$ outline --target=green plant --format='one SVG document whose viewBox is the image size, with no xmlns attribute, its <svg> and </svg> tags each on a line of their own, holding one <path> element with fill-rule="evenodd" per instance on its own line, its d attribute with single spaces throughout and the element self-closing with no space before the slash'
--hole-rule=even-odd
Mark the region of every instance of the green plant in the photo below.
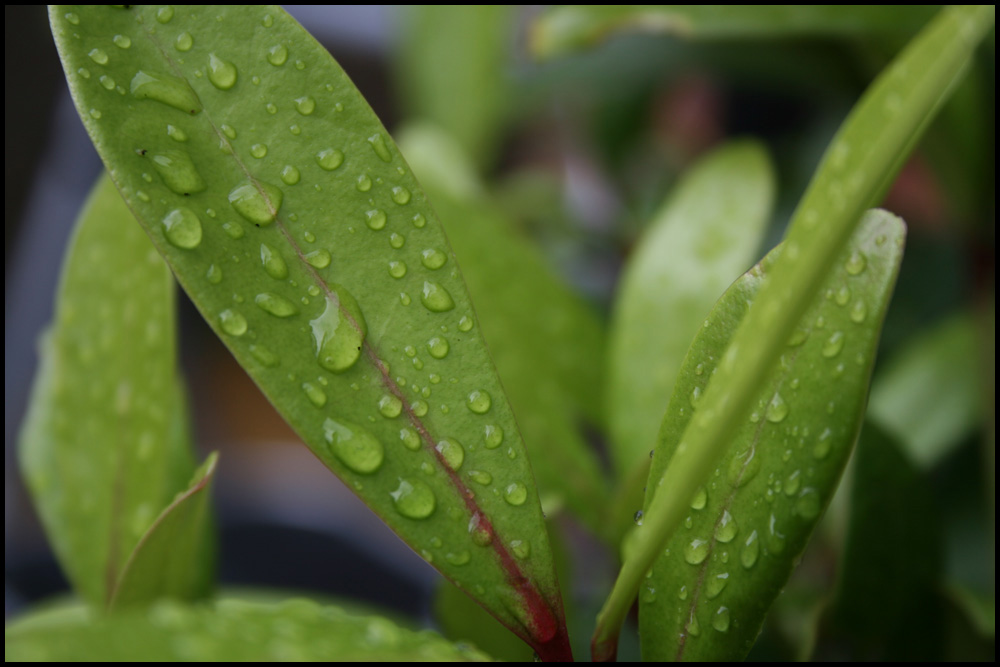
<svg viewBox="0 0 1000 667">
<path fill-rule="evenodd" d="M 195 469 L 188 441 L 183 390 L 176 375 L 170 270 L 221 339 L 311 450 L 410 545 L 546 661 L 572 658 L 556 559 L 542 508 L 563 509 L 623 556 L 621 572 L 597 620 L 593 657 L 613 660 L 621 627 L 637 596 L 644 659 L 728 659 L 745 657 L 834 493 L 860 431 L 882 324 L 902 258 L 904 224 L 877 205 L 993 25 L 993 8 L 953 8 L 935 15 L 871 84 L 833 139 L 794 213 L 784 242 L 746 274 L 771 216 L 775 186 L 767 152 L 756 141 L 734 141 L 703 158 L 677 184 L 626 268 L 605 354 L 602 322 L 515 231 L 473 165 L 491 163 L 508 109 L 493 82 L 499 48 L 491 15 L 466 24 L 443 10 L 427 10 L 420 21 L 467 39 L 471 24 L 493 39 L 467 40 L 465 59 L 452 63 L 437 50 L 449 40 L 414 40 L 405 73 L 415 111 L 446 126 L 415 125 L 397 134 L 398 148 L 338 65 L 292 19 L 276 8 L 56 7 L 49 14 L 75 103 L 109 171 L 81 216 L 22 440 L 21 463 L 61 563 L 88 608 L 63 609 L 20 621 L 7 629 L 7 657 L 56 657 L 319 658 L 486 658 L 466 645 L 302 601 L 275 605 L 235 600 L 207 603 L 213 548 L 206 498 L 216 458 Z M 922 24 L 908 10 L 760 12 L 563 7 L 542 16 L 534 30 L 535 49 L 550 56 L 629 27 L 755 38 L 780 34 L 909 34 Z M 894 441 L 920 438 L 907 430 L 907 373 L 941 360 L 941 354 L 916 352 L 879 386 L 857 468 L 843 577 L 864 581 L 867 536 L 882 529 L 856 508 L 892 488 L 919 490 L 921 479 Z M 859 583 L 808 609 L 845 633 L 864 604 Z M 580 431 L 580 419 L 610 434 L 611 483 Z M 968 408 L 918 451 L 933 450 L 980 414 Z M 477 86 L 485 108 L 462 115 L 452 102 L 463 86 Z M 444 626 L 454 628 L 470 611 L 448 593 L 440 605 Z M 483 621 L 454 638 L 492 642 L 493 627 Z M 851 630 L 861 652 L 871 638 Z M 963 593 L 961 609 L 982 609 Z M 514 657 L 501 634 L 498 652 Z"/>
</svg>

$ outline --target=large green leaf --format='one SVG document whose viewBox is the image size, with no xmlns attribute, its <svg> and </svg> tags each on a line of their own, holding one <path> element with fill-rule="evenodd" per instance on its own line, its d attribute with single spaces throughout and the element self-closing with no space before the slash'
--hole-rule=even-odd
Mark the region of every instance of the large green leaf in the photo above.
<svg viewBox="0 0 1000 667">
<path fill-rule="evenodd" d="M 671 34 L 684 37 L 708 39 L 735 38 L 741 39 L 810 36 L 818 35 L 849 36 L 861 34 L 910 34 L 917 30 L 932 17 L 936 8 L 929 6 L 854 6 L 849 9 L 836 5 L 771 5 L 759 6 L 677 5 L 671 6 L 597 5 L 591 6 L 564 6 L 551 9 L 535 24 L 532 35 L 532 48 L 537 56 L 546 58 L 592 46 L 624 31 Z"/>
<path fill-rule="evenodd" d="M 608 489 L 596 457 L 581 435 L 582 423 L 600 424 L 604 334 L 595 313 L 554 274 L 539 252 L 521 237 L 489 198 L 457 145 L 446 135 L 426 125 L 408 127 L 400 136 L 400 144 L 433 201 L 464 272 L 485 336 L 522 430 L 546 511 L 553 511 L 565 504 L 596 534 L 604 534 Z"/>
<path fill-rule="evenodd" d="M 832 497 L 860 429 L 878 337 L 901 260 L 905 228 L 899 219 L 877 210 L 866 217 L 835 270 L 831 272 L 817 301 L 806 313 L 778 363 L 758 388 L 754 410 L 733 435 L 714 472 L 694 496 L 683 525 L 666 544 L 640 591 L 640 622 L 644 660 L 725 660 L 744 657 L 759 632 L 768 608 L 787 580 L 821 514 Z M 686 357 L 666 413 L 649 478 L 661 479 L 678 449 L 684 431 L 698 410 L 699 400 L 782 248 L 778 248 L 728 290 L 712 312 Z M 860 273 L 851 258 L 867 257 L 865 270 Z"/>
<path fill-rule="evenodd" d="M 40 348 L 40 367 L 20 441 L 19 462 L 58 560 L 75 590 L 92 605 L 105 606 L 128 559 L 159 513 L 186 484 L 194 469 L 176 366 L 174 291 L 171 273 L 134 220 L 109 178 L 101 177 L 82 211 L 63 269 L 55 319 Z M 181 594 L 189 582 L 204 577 L 209 563 L 199 557 L 183 562 L 184 575 L 162 592 Z"/>
<path fill-rule="evenodd" d="M 59 7 L 49 14 L 73 97 L 87 128 L 127 202 L 207 321 L 311 450 L 409 544 L 546 657 L 567 656 L 562 607 L 533 478 L 514 417 L 492 365 L 458 266 L 425 196 L 369 106 L 327 52 L 281 9 L 268 7 Z"/>
<path fill-rule="evenodd" d="M 758 250 L 770 216 L 774 193 L 774 178 L 765 149 L 756 143 L 746 141 L 726 145 L 701 160 L 681 181 L 656 216 L 631 257 L 619 286 L 612 326 L 608 370 L 608 416 L 613 445 L 612 452 L 619 479 L 631 473 L 653 447 L 681 361 L 714 303 L 731 283 L 759 257 Z"/>
<path fill-rule="evenodd" d="M 993 24 L 995 9 L 991 7 L 947 8 L 917 36 L 868 89 L 833 140 L 793 217 L 786 238 L 785 249 L 724 354 L 665 476 L 650 482 L 654 495 L 646 515 L 646 528 L 639 532 L 632 551 L 599 618 L 593 643 L 595 658 L 606 659 L 613 655 L 618 630 L 646 572 L 662 550 L 662 545 L 681 524 L 697 489 L 715 468 L 729 442 L 752 409 L 760 387 L 851 236 L 865 208 L 882 196 L 913 146 L 969 60 L 971 52 Z M 855 262 L 863 268 L 866 259 L 860 255 Z"/>
<path fill-rule="evenodd" d="M 336 607 L 322 606 L 308 600 L 300 599 L 274 604 L 226 599 L 205 607 L 187 607 L 163 601 L 145 612 L 132 611 L 101 618 L 64 610 L 25 617 L 5 628 L 5 660 L 14 661 L 224 661 L 486 661 L 489 657 L 469 646 L 452 644 L 431 631 L 417 632 L 402 628 L 382 617 L 352 615 Z"/>
<path fill-rule="evenodd" d="M 971 313 L 950 318 L 932 329 L 916 336 L 894 356 L 873 382 L 869 412 L 871 419 L 893 435 L 904 448 L 910 459 L 924 468 L 932 466 L 956 447 L 980 424 L 983 407 L 980 394 L 980 342 L 975 319 Z"/>
</svg>

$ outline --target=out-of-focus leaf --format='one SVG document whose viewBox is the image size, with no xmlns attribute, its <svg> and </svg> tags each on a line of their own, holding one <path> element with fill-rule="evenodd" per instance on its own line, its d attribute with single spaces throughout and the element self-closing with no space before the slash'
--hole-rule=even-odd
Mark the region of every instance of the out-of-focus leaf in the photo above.
<svg viewBox="0 0 1000 667">
<path fill-rule="evenodd" d="M 113 593 L 112 605 L 115 609 L 148 602 L 165 597 L 192 599 L 205 596 L 212 587 L 211 568 L 200 568 L 191 573 L 192 563 L 211 562 L 214 546 L 208 537 L 211 524 L 210 503 L 210 491 L 216 468 L 217 454 L 213 453 L 197 470 L 188 486 L 160 515 L 137 545 L 124 569 Z"/>
<path fill-rule="evenodd" d="M 400 144 L 433 201 L 449 237 L 474 300 L 483 331 L 523 433 L 546 511 L 565 503 L 588 526 L 603 535 L 608 490 L 596 458 L 581 435 L 581 427 L 584 422 L 600 423 L 604 334 L 596 315 L 551 271 L 538 251 L 520 237 L 486 195 L 458 146 L 444 134 L 428 126 L 414 126 L 400 134 Z"/>
<path fill-rule="evenodd" d="M 105 176 L 97 183 L 81 215 L 65 261 L 54 323 L 40 346 L 40 367 L 20 442 L 20 463 L 56 556 L 77 593 L 93 605 L 105 606 L 128 558 L 159 513 L 184 486 L 194 469 L 175 364 L 176 354 L 173 283 L 170 272 L 128 210 L 110 179 Z M 179 567 L 185 574 L 173 582 L 181 587 L 206 575 L 206 562 L 185 559 Z"/>
<path fill-rule="evenodd" d="M 980 344 L 975 320 L 970 313 L 951 317 L 930 330 L 915 335 L 889 362 L 873 381 L 869 410 L 870 417 L 897 440 L 910 460 L 922 468 L 930 468 L 960 444 L 980 424 L 983 406 L 980 397 Z"/>
<path fill-rule="evenodd" d="M 533 26 L 531 47 L 537 57 L 547 58 L 594 46 L 619 33 L 628 32 L 660 33 L 700 39 L 764 39 L 809 36 L 843 36 L 914 33 L 932 17 L 936 9 L 932 6 L 915 6 L 875 5 L 846 7 L 837 5 L 679 5 L 669 6 L 592 5 L 554 7 L 546 12 Z"/>
<path fill-rule="evenodd" d="M 941 657 L 944 636 L 940 601 L 937 590 L 943 562 L 942 536 L 932 487 L 891 436 L 870 422 L 865 427 L 859 443 L 852 489 L 850 525 L 836 595 L 828 616 L 829 628 L 826 644 L 832 653 L 821 657 L 854 660 L 933 660 Z"/>
<path fill-rule="evenodd" d="M 453 644 L 430 631 L 416 632 L 398 627 L 386 618 L 353 616 L 335 607 L 326 607 L 301 599 L 272 605 L 227 599 L 206 607 L 189 607 L 163 601 L 145 612 L 132 611 L 105 617 L 80 618 L 66 615 L 41 620 L 28 617 L 8 626 L 5 632 L 5 660 L 10 661 L 179 661 L 485 661 L 491 658 L 471 647 Z"/>
<path fill-rule="evenodd" d="M 759 257 L 758 252 L 771 212 L 775 189 L 773 172 L 765 149 L 759 143 L 744 141 L 726 145 L 701 160 L 679 183 L 650 226 L 629 261 L 620 283 L 610 336 L 608 360 L 608 417 L 613 445 L 611 450 L 619 480 L 632 472 L 653 447 L 682 359 L 713 305 L 729 285 Z"/>
<path fill-rule="evenodd" d="M 657 489 L 647 512 L 646 522 L 598 620 L 593 642 L 595 659 L 613 657 L 617 631 L 647 571 L 661 551 L 661 546 L 681 524 L 699 484 L 706 480 L 755 402 L 759 387 L 774 366 L 793 330 L 809 307 L 862 218 L 864 209 L 882 196 L 913 146 L 969 60 L 970 54 L 994 23 L 995 7 L 947 7 L 907 47 L 873 83 L 839 130 L 791 220 L 784 251 L 733 338 L 703 395 L 700 408 L 686 432 L 665 478 L 650 481 Z M 864 272 L 866 259 L 863 255 L 850 258 L 855 271 Z"/>
<path fill-rule="evenodd" d="M 744 658 L 760 630 L 769 607 L 787 581 L 825 507 L 831 500 L 860 428 L 879 332 L 899 267 L 905 231 L 902 221 L 881 210 L 868 214 L 811 308 L 807 311 L 775 367 L 759 387 L 753 411 L 735 433 L 716 468 L 690 501 L 683 526 L 667 543 L 640 591 L 640 629 L 645 660 L 723 660 Z M 650 480 L 661 479 L 681 446 L 687 424 L 701 411 L 700 398 L 770 270 L 787 246 L 774 251 L 722 296 L 686 356 L 665 417 L 650 472 Z M 850 258 L 867 256 L 865 271 L 856 272 Z"/>
<path fill-rule="evenodd" d="M 465 643 L 470 643 L 498 660 L 513 662 L 530 662 L 533 658 L 532 650 L 465 594 L 449 582 L 442 581 L 435 593 L 433 605 L 434 616 L 444 636 L 453 641 Z"/>
<path fill-rule="evenodd" d="M 496 155 L 505 119 L 509 112 L 513 94 L 506 68 L 513 35 L 515 8 L 505 5 L 420 5 L 407 8 L 402 23 L 402 45 L 396 56 L 397 80 L 404 102 L 414 117 L 433 122 L 448 130 L 478 165 L 488 165 Z"/>
<path fill-rule="evenodd" d="M 546 657 L 569 657 L 562 606 L 532 473 L 515 420 L 486 349 L 464 282 L 436 216 L 385 130 L 346 75 L 321 46 L 280 8 L 235 5 L 218 7 L 60 6 L 50 9 L 50 22 L 78 111 L 126 201 L 206 320 L 311 450 L 409 544 Z M 482 489 L 469 475 L 489 474 L 492 486 Z"/>
</svg>

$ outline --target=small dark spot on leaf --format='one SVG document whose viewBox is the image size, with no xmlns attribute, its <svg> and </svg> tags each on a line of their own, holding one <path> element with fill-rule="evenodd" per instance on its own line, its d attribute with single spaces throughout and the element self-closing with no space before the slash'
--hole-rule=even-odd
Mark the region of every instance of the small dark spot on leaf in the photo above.
<svg viewBox="0 0 1000 667">
<path fill-rule="evenodd" d="M 140 149 L 139 154 L 141 156 L 145 156 L 148 151 L 146 150 L 148 149 Z"/>
</svg>

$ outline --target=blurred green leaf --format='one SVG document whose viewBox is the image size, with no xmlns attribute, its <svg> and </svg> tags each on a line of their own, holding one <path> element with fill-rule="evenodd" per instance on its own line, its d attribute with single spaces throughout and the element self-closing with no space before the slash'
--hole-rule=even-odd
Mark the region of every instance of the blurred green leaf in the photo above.
<svg viewBox="0 0 1000 667">
<path fill-rule="evenodd" d="M 880 34 L 912 34 L 927 22 L 937 10 L 935 6 L 872 5 L 847 7 L 838 5 L 675 5 L 671 6 L 592 5 L 588 6 L 562 6 L 549 9 L 533 26 L 531 46 L 536 57 L 547 58 L 594 46 L 619 33 L 626 32 L 660 33 L 700 39 L 735 39 L 813 36 L 819 35 L 844 36 Z"/>
<path fill-rule="evenodd" d="M 419 5 L 406 8 L 402 22 L 402 44 L 396 55 L 396 76 L 404 103 L 413 118 L 433 122 L 449 131 L 472 159 L 480 166 L 489 165 L 497 155 L 505 121 L 510 111 L 513 93 L 507 68 L 515 23 L 515 7 L 502 5 Z"/>
<path fill-rule="evenodd" d="M 743 658 L 757 637 L 771 603 L 783 588 L 822 513 L 834 493 L 860 427 L 878 336 L 901 260 L 905 228 L 900 220 L 880 210 L 868 214 L 811 308 L 806 313 L 781 358 L 758 389 L 752 413 L 735 432 L 715 470 L 689 503 L 682 528 L 671 537 L 640 590 L 640 629 L 645 660 L 722 660 Z M 785 247 L 775 250 L 724 294 L 686 356 L 665 417 L 650 473 L 650 480 L 661 479 L 678 452 L 688 423 L 701 411 L 700 399 L 742 320 L 754 306 L 755 297 Z M 860 256 L 868 257 L 864 272 L 855 271 L 851 259 Z"/>
<path fill-rule="evenodd" d="M 194 469 L 177 373 L 173 282 L 170 272 L 134 219 L 110 179 L 103 175 L 93 190 L 81 214 L 64 263 L 54 322 L 40 345 L 40 366 L 20 440 L 19 461 L 50 541 L 65 574 L 81 597 L 97 607 L 107 604 L 128 558 L 163 508 L 184 485 Z M 191 582 L 206 576 L 208 562 L 178 555 L 178 566 L 185 574 L 174 580 L 170 592 L 179 594 Z"/>
<path fill-rule="evenodd" d="M 985 637 L 995 638 L 995 596 L 980 594 L 968 587 L 960 584 L 954 584 L 947 587 L 947 595 L 966 616 L 978 633 Z"/>
<path fill-rule="evenodd" d="M 52 27 L 78 112 L 127 202 L 209 324 L 311 450 L 411 546 L 545 656 L 568 657 L 563 612 L 537 494 L 519 431 L 479 330 L 464 282 L 431 207 L 384 129 L 344 72 L 311 36 L 280 8 L 234 7 L 59 6 L 49 10 Z M 470 473 L 489 473 L 493 486 L 485 493 L 468 477 Z"/>
<path fill-rule="evenodd" d="M 970 314 L 960 314 L 912 337 L 904 347 L 897 351 L 873 381 L 868 415 L 899 442 L 910 461 L 924 469 L 932 467 L 962 442 L 980 425 L 983 407 L 980 397 L 981 377 L 980 345 L 975 318 Z"/>
<path fill-rule="evenodd" d="M 449 582 L 442 581 L 435 592 L 433 604 L 434 616 L 444 636 L 453 641 L 471 644 L 498 660 L 514 662 L 531 662 L 534 652 L 467 595 Z"/>
<path fill-rule="evenodd" d="M 164 601 L 144 612 L 125 612 L 106 617 L 85 616 L 61 613 L 42 619 L 26 617 L 8 626 L 5 632 L 5 660 L 10 661 L 75 661 L 84 658 L 96 661 L 318 661 L 485 661 L 491 658 L 471 647 L 452 644 L 431 631 L 416 632 L 398 627 L 386 618 L 353 616 L 335 607 L 325 607 L 300 598 L 275 605 L 225 599 L 209 606 L 188 607 Z"/>
<path fill-rule="evenodd" d="M 613 657 L 618 628 L 647 571 L 661 551 L 661 546 L 681 524 L 699 484 L 706 480 L 754 403 L 761 383 L 777 361 L 785 345 L 855 230 L 865 208 L 880 198 L 930 119 L 962 72 L 974 48 L 993 24 L 995 7 L 963 7 L 945 9 L 907 47 L 868 89 L 836 135 L 792 218 L 783 253 L 731 341 L 714 377 L 703 393 L 701 406 L 688 428 L 665 477 L 655 480 L 654 489 L 662 485 L 649 504 L 645 524 L 600 616 L 593 643 L 595 659 Z M 865 257 L 850 258 L 857 271 L 864 272 Z"/>
<path fill-rule="evenodd" d="M 590 528 L 602 534 L 608 491 L 598 461 L 581 434 L 582 423 L 600 424 L 604 334 L 595 313 L 555 275 L 538 251 L 516 232 L 484 191 L 459 147 L 443 133 L 424 125 L 411 127 L 400 134 L 400 143 L 439 213 L 474 300 L 483 331 L 523 433 L 546 511 L 554 511 L 564 503 Z"/>
<path fill-rule="evenodd" d="M 728 144 L 699 161 L 673 190 L 630 258 L 619 284 L 611 331 L 608 358 L 608 414 L 613 447 L 611 451 L 620 481 L 644 460 L 654 444 L 683 357 L 712 307 L 728 286 L 755 261 L 770 216 L 775 190 L 773 171 L 765 149 L 758 143 L 745 141 Z"/>
</svg>

